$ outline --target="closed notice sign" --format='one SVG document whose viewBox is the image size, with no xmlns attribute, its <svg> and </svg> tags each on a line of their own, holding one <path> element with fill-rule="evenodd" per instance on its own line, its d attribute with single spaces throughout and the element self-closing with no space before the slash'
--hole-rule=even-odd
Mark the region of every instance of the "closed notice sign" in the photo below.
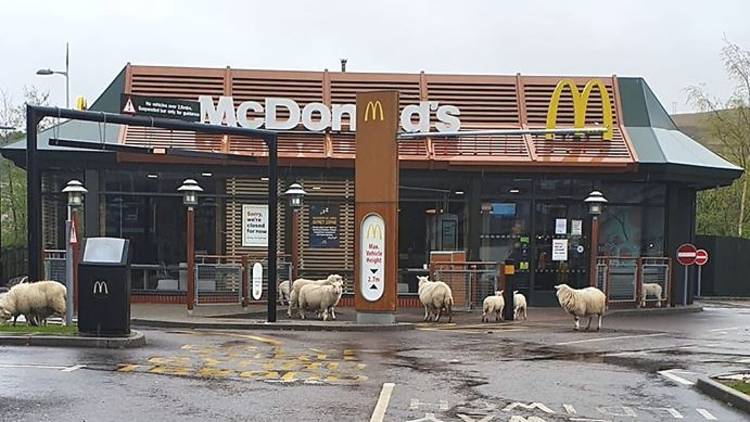
<svg viewBox="0 0 750 422">
<path fill-rule="evenodd" d="M 268 243 L 268 205 L 256 205 L 244 204 L 242 207 L 242 247 L 267 247 Z"/>
</svg>

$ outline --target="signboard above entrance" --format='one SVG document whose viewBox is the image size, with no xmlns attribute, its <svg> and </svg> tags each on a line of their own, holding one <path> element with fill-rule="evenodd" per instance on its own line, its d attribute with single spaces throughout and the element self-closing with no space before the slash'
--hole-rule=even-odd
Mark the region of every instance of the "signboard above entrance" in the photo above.
<svg viewBox="0 0 750 422">
<path fill-rule="evenodd" d="M 122 94 L 121 99 L 121 106 L 120 110 L 121 114 L 143 115 L 148 116 L 183 120 L 187 121 L 196 122 L 200 121 L 200 106 L 198 102 L 194 101 L 188 101 L 162 97 L 154 97 L 126 94 Z"/>
</svg>

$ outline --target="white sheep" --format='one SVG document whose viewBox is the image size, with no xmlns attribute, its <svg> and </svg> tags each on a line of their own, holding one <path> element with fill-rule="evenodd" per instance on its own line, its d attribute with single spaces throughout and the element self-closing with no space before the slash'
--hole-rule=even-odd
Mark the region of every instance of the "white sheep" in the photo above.
<svg viewBox="0 0 750 422">
<path fill-rule="evenodd" d="M 343 282 L 338 279 L 329 284 L 307 284 L 300 289 L 299 296 L 299 315 L 301 319 L 306 319 L 305 310 L 316 311 L 321 315 L 323 320 L 326 321 L 333 315 L 333 309 L 338 302 L 343 292 Z"/>
<path fill-rule="evenodd" d="M 503 314 L 505 303 L 503 295 L 504 291 L 503 290 L 499 291 L 495 291 L 495 295 L 488 296 L 484 299 L 483 304 L 482 322 L 488 322 L 491 314 L 494 313 L 495 315 L 495 321 L 498 321 L 504 319 Z"/>
<path fill-rule="evenodd" d="M 454 302 L 451 289 L 447 284 L 441 281 L 430 281 L 427 276 L 417 276 L 419 282 L 418 291 L 420 302 L 423 304 L 425 311 L 424 321 L 429 321 L 434 314 L 434 321 L 438 323 L 443 309 L 447 312 L 449 319 L 448 323 L 452 321 L 452 309 Z"/>
<path fill-rule="evenodd" d="M 278 291 L 277 289 L 279 303 L 282 305 L 289 304 L 290 294 L 290 280 L 282 281 L 278 286 Z"/>
<path fill-rule="evenodd" d="M 331 274 L 326 279 L 318 280 L 312 280 L 301 278 L 295 280 L 292 284 L 289 299 L 289 304 L 287 312 L 288 317 L 292 317 L 294 308 L 296 310 L 299 306 L 298 300 L 300 291 L 306 284 L 316 284 L 320 285 L 325 284 L 331 284 L 335 282 L 339 282 L 343 284 L 343 278 L 337 274 Z"/>
<path fill-rule="evenodd" d="M 574 316 L 575 324 L 575 330 L 580 330 L 580 318 L 588 316 L 589 318 L 586 330 L 590 329 L 592 319 L 594 315 L 598 316 L 597 332 L 601 328 L 602 322 L 602 317 L 606 309 L 606 297 L 602 291 L 594 287 L 588 287 L 581 289 L 574 289 L 566 284 L 555 285 L 557 297 L 562 309 Z"/>
<path fill-rule="evenodd" d="M 513 297 L 514 305 L 514 320 L 527 319 L 527 302 L 525 296 L 517 291 L 514 291 L 514 299 Z"/>
<path fill-rule="evenodd" d="M 642 283 L 641 307 L 646 307 L 646 300 L 649 295 L 657 297 L 657 307 L 661 307 L 662 293 L 662 286 L 657 283 Z"/>
<path fill-rule="evenodd" d="M 57 281 L 41 281 L 33 283 L 22 283 L 14 286 L 5 294 L 0 299 L 0 321 L 4 322 L 12 317 L 15 325 L 18 316 L 23 314 L 27 317 L 27 321 L 32 321 L 36 319 L 46 319 L 46 317 L 53 315 L 57 315 L 63 318 L 63 325 L 65 320 L 66 302 L 66 287 Z"/>
</svg>

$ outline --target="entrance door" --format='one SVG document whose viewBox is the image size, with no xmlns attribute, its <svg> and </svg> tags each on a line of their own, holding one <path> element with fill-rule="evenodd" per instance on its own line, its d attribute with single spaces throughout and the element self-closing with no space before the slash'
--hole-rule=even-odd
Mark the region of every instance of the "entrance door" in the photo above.
<svg viewBox="0 0 750 422">
<path fill-rule="evenodd" d="M 578 204 L 559 202 L 544 202 L 540 201 L 536 203 L 535 222 L 535 234 L 534 238 L 535 246 L 534 278 L 531 301 L 535 304 L 541 306 L 557 304 L 554 285 L 565 283 L 577 289 L 588 285 L 588 247 L 590 243 L 587 236 L 590 227 L 585 225 L 586 219 L 585 206 Z"/>
<path fill-rule="evenodd" d="M 502 262 L 512 258 L 515 262 L 514 289 L 528 296 L 529 289 L 530 249 L 530 237 L 529 233 L 530 219 L 530 201 L 524 200 L 496 200 L 482 203 L 482 212 L 480 238 L 480 257 L 482 261 Z M 482 298 L 493 293 L 496 287 L 500 286 L 500 279 L 495 287 L 495 277 L 486 277 L 479 282 L 478 296 Z"/>
</svg>

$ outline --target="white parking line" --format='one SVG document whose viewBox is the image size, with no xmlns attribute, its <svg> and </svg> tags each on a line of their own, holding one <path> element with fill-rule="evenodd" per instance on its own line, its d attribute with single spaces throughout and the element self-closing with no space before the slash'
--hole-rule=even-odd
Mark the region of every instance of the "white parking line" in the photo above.
<svg viewBox="0 0 750 422">
<path fill-rule="evenodd" d="M 669 370 L 658 371 L 657 373 L 675 382 L 685 385 L 694 385 L 695 383 L 691 381 L 687 380 L 672 373 L 673 369 Z"/>
<path fill-rule="evenodd" d="M 16 364 L 0 364 L 0 368 L 10 368 L 14 369 L 16 368 L 21 369 L 19 368 L 32 369 L 42 369 L 63 370 L 68 367 L 60 366 L 52 366 L 38 365 Z"/>
<path fill-rule="evenodd" d="M 390 401 L 395 384 L 393 383 L 384 383 L 377 403 L 375 407 L 371 417 L 370 422 L 382 422 L 384 419 L 386 411 Z"/>
<path fill-rule="evenodd" d="M 707 420 L 718 420 L 717 418 L 708 411 L 705 409 L 700 408 L 696 408 L 696 411 L 700 414 Z"/>
<path fill-rule="evenodd" d="M 76 365 L 69 367 L 67 367 L 61 370 L 63 372 L 71 372 L 85 367 L 85 365 L 82 365 L 78 364 L 80 365 Z"/>
<path fill-rule="evenodd" d="M 565 342 L 555 343 L 556 346 L 585 343 L 606 341 L 627 339 L 638 338 L 650 337 L 663 336 L 668 335 L 668 333 L 655 333 L 653 334 L 631 335 L 626 336 L 606 337 L 601 337 L 590 339 Z"/>
<path fill-rule="evenodd" d="M 741 327 L 734 327 L 720 328 L 709 330 L 709 332 L 717 332 L 730 331 L 747 328 L 743 326 L 739 326 Z"/>
</svg>

